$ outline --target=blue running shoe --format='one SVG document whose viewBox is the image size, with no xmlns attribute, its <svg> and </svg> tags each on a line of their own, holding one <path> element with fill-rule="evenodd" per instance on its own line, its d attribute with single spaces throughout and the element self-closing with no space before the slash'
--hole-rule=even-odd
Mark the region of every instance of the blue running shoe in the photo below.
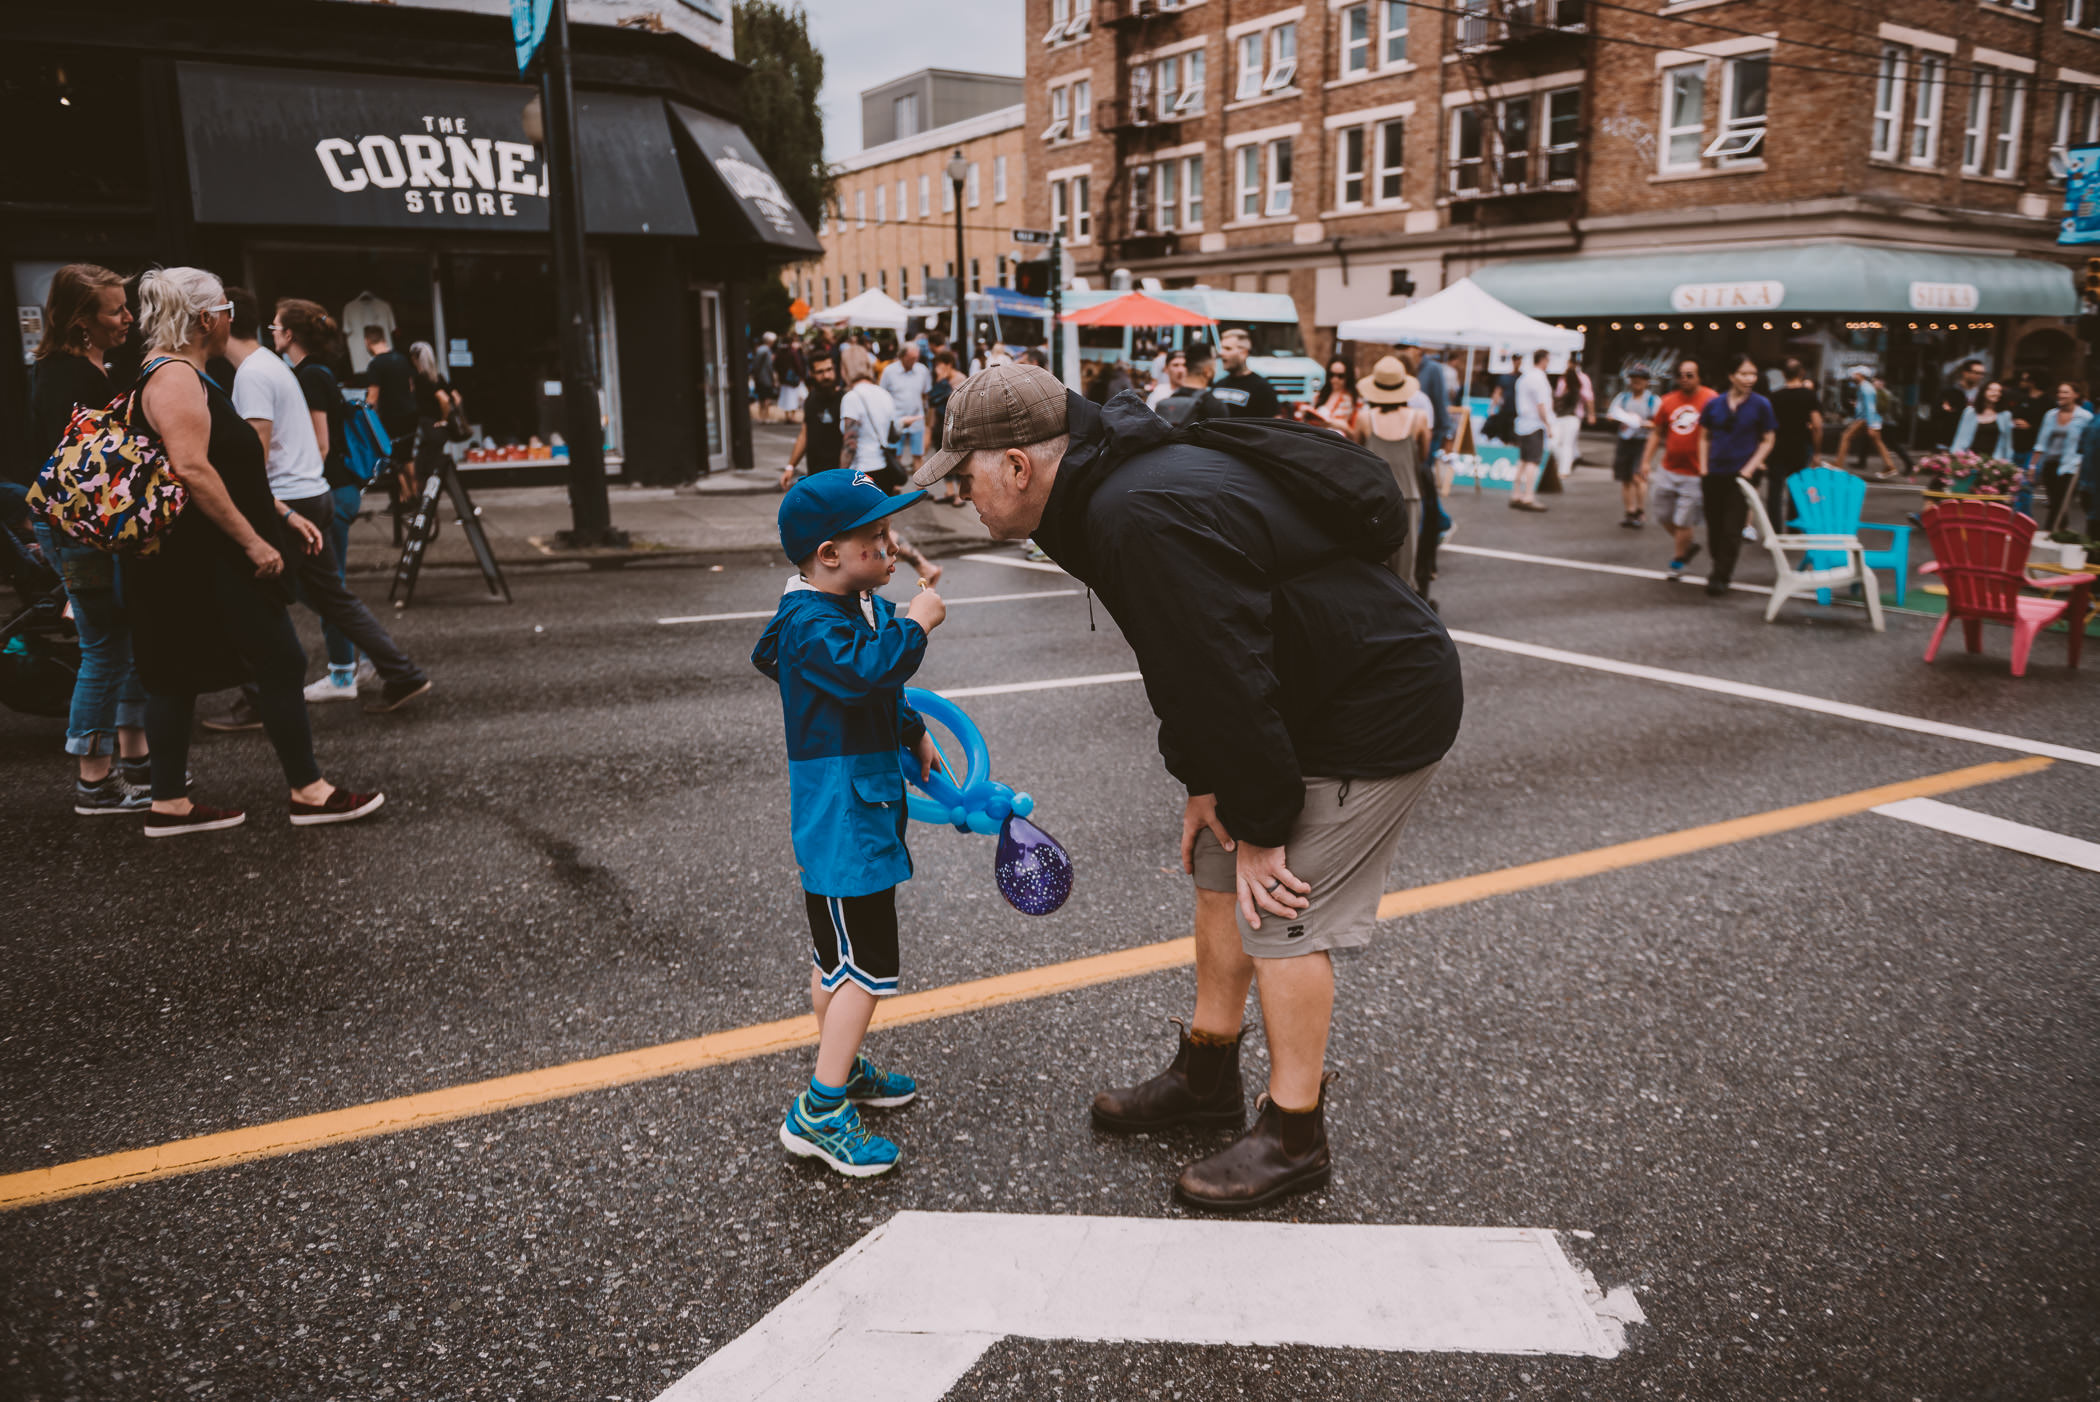
<svg viewBox="0 0 2100 1402">
<path fill-rule="evenodd" d="M 838 1173 L 852 1177 L 873 1177 L 894 1168 L 900 1153 L 897 1144 L 866 1132 L 855 1107 L 849 1103 L 826 1115 L 812 1114 L 805 1095 L 798 1095 L 790 1105 L 779 1132 L 780 1143 L 793 1155 L 819 1159 Z"/>
<path fill-rule="evenodd" d="M 874 1108 L 890 1108 L 904 1105 L 914 1099 L 917 1093 L 915 1079 L 901 1074 L 881 1072 L 863 1056 L 857 1055 L 845 1089 L 846 1098 L 849 1102 Z"/>
</svg>

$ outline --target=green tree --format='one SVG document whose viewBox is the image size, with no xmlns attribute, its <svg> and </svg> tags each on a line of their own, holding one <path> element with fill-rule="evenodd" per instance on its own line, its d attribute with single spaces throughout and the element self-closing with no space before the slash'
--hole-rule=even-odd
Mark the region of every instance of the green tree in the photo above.
<svg viewBox="0 0 2100 1402">
<path fill-rule="evenodd" d="M 823 119 L 818 97 L 824 74 L 824 58 L 810 36 L 807 16 L 801 4 L 782 0 L 738 0 L 734 12 L 734 42 L 737 59 L 749 69 L 743 89 L 743 126 L 791 200 L 812 228 L 819 225 L 821 211 L 834 195 L 834 183 L 824 159 Z"/>
</svg>

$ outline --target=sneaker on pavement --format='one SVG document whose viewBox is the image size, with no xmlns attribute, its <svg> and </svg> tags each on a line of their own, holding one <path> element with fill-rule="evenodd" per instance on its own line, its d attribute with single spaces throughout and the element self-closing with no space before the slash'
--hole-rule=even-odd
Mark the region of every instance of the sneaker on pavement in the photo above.
<svg viewBox="0 0 2100 1402">
<path fill-rule="evenodd" d="M 146 837 L 157 838 L 220 830 L 240 825 L 245 822 L 245 812 L 237 809 L 223 809 L 194 802 L 186 813 L 174 814 L 148 810 L 143 827 Z"/>
<path fill-rule="evenodd" d="M 873 1177 L 893 1169 L 899 1157 L 899 1147 L 891 1141 L 869 1133 L 862 1124 L 856 1107 L 849 1102 L 828 1114 L 818 1115 L 809 1108 L 806 1091 L 791 1103 L 778 1133 L 781 1144 L 793 1155 L 816 1158 L 840 1174 L 851 1177 Z"/>
<path fill-rule="evenodd" d="M 331 701 L 357 701 L 359 693 L 354 681 L 338 682 L 333 675 L 325 675 L 304 688 L 303 697 L 309 705 Z"/>
<path fill-rule="evenodd" d="M 261 730 L 264 726 L 259 714 L 243 695 L 236 700 L 228 712 L 221 716 L 203 718 L 201 723 L 206 729 L 217 732 L 235 732 Z"/>
<path fill-rule="evenodd" d="M 1682 580 L 1686 569 L 1686 559 L 1673 558 L 1667 565 L 1666 570 L 1668 580 L 1674 582 Z"/>
<path fill-rule="evenodd" d="M 384 685 L 378 699 L 365 703 L 364 710 L 370 713 L 387 713 L 398 709 L 409 701 L 430 691 L 432 684 L 427 677 L 388 682 Z"/>
<path fill-rule="evenodd" d="M 338 786 L 322 804 L 305 804 L 295 800 L 291 802 L 290 822 L 296 826 L 318 825 L 353 821 L 367 816 L 382 806 L 385 800 L 383 793 L 355 793 Z"/>
<path fill-rule="evenodd" d="M 119 770 L 115 768 L 101 780 L 93 783 L 76 779 L 74 806 L 76 814 L 86 816 L 135 813 L 150 807 L 150 792 L 140 790 L 125 782 Z"/>
<path fill-rule="evenodd" d="M 877 1108 L 891 1108 L 908 1104 L 917 1094 L 915 1079 L 905 1075 L 880 1071 L 863 1056 L 856 1056 L 846 1087 L 846 1099 L 851 1103 Z"/>
</svg>

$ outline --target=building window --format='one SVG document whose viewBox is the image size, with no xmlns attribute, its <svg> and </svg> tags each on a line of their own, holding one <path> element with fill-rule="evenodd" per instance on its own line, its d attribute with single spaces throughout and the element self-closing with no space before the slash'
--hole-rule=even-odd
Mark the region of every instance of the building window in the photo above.
<svg viewBox="0 0 2100 1402">
<path fill-rule="evenodd" d="M 1398 204 L 1402 198 L 1402 178 L 1404 170 L 1404 123 L 1400 118 L 1379 123 L 1377 130 L 1377 201 L 1382 204 Z"/>
<path fill-rule="evenodd" d="M 867 204 L 866 190 L 855 191 L 856 227 L 866 227 Z"/>
<path fill-rule="evenodd" d="M 906 266 L 899 265 L 899 298 L 906 298 L 910 297 L 910 288 L 908 270 Z M 921 290 L 923 294 L 924 289 L 922 284 Z"/>
<path fill-rule="evenodd" d="M 887 189 L 886 185 L 877 185 L 875 189 L 875 214 L 874 221 L 878 226 L 886 221 Z"/>
<path fill-rule="evenodd" d="M 1912 88 L 1908 160 L 1913 166 L 1932 167 L 1937 163 L 1939 135 L 1945 83 L 1945 60 L 1937 55 L 1919 55 Z"/>
<path fill-rule="evenodd" d="M 820 305 L 828 308 L 831 304 L 831 278 L 828 274 L 822 277 L 822 301 Z"/>
<path fill-rule="evenodd" d="M 1279 92 L 1291 88 L 1296 72 L 1296 47 L 1297 27 L 1295 22 L 1287 22 L 1274 26 L 1269 32 L 1270 65 L 1263 79 L 1261 89 L 1263 93 Z"/>
<path fill-rule="evenodd" d="M 1371 8 L 1370 4 L 1358 4 L 1347 8 L 1342 17 L 1341 31 L 1342 54 L 1341 71 L 1345 76 L 1363 74 L 1370 71 L 1372 59 Z"/>
<path fill-rule="evenodd" d="M 1091 133 L 1092 100 L 1090 80 L 1081 80 L 1072 86 L 1072 132 L 1074 140 L 1087 138 Z"/>
<path fill-rule="evenodd" d="M 1070 87 L 1066 85 L 1050 88 L 1050 95 L 1052 120 L 1042 133 L 1042 139 L 1046 142 L 1056 142 L 1067 138 L 1070 133 Z"/>
<path fill-rule="evenodd" d="M 1153 181 L 1156 191 L 1156 226 L 1161 233 L 1172 232 L 1179 225 L 1180 191 L 1180 162 L 1172 159 L 1159 163 Z"/>
<path fill-rule="evenodd" d="M 1498 181 L 1504 190 L 1527 189 L 1531 183 L 1531 154 L 1533 127 L 1533 99 L 1527 95 L 1503 100 L 1498 105 L 1499 168 Z"/>
<path fill-rule="evenodd" d="M 1264 70 L 1264 36 L 1259 32 L 1241 36 L 1238 41 L 1238 73 L 1234 96 L 1238 100 L 1247 100 L 1261 95 Z"/>
<path fill-rule="evenodd" d="M 1253 143 L 1240 146 L 1236 160 L 1238 218 L 1251 219 L 1259 217 L 1261 206 L 1261 158 L 1259 148 Z"/>
<path fill-rule="evenodd" d="M 917 135 L 920 129 L 918 95 L 914 93 L 897 97 L 893 101 L 893 118 L 894 128 L 893 139 L 902 139 Z"/>
<path fill-rule="evenodd" d="M 1990 172 L 1994 177 L 2013 178 L 2018 174 L 2021 135 L 2025 114 L 2024 108 L 2027 85 L 2024 77 L 2005 74 L 2000 80 L 2000 90 L 1997 105 L 1997 119 L 1993 133 Z"/>
<path fill-rule="evenodd" d="M 918 213 L 921 218 L 929 217 L 931 213 L 931 177 L 926 174 L 921 174 L 918 178 Z"/>
<path fill-rule="evenodd" d="M 1581 124 L 1581 89 L 1567 88 L 1546 93 L 1543 154 L 1544 178 L 1549 185 L 1572 185 L 1577 178 L 1578 158 Z"/>
<path fill-rule="evenodd" d="M 900 222 L 907 220 L 909 216 L 908 183 L 905 179 L 898 179 L 896 186 L 896 203 L 897 217 Z"/>
<path fill-rule="evenodd" d="M 1157 110 L 1160 120 L 1177 120 L 1202 110 L 1205 67 L 1203 52 L 1196 50 L 1184 55 L 1170 56 L 1158 61 L 1153 72 L 1152 86 L 1157 95 Z"/>
<path fill-rule="evenodd" d="M 965 202 L 968 208 L 977 208 L 980 204 L 980 169 L 979 162 L 969 162 L 965 185 Z"/>
<path fill-rule="evenodd" d="M 1184 220 L 1183 228 L 1193 230 L 1200 229 L 1204 222 L 1204 159 L 1200 154 L 1186 158 L 1183 175 Z"/>
<path fill-rule="evenodd" d="M 1484 187 L 1484 126 L 1481 108 L 1462 105 L 1453 109 L 1451 134 L 1449 183 L 1451 192 L 1455 195 L 1480 193 Z"/>
<path fill-rule="evenodd" d="M 1041 41 L 1046 45 L 1058 43 L 1072 37 L 1065 32 L 1072 26 L 1074 0 L 1051 0 L 1051 22 Z M 1083 12 L 1090 0 L 1077 0 L 1078 7 Z"/>
<path fill-rule="evenodd" d="M 2072 144 L 2100 144 L 2100 90 L 2085 90 L 2084 122 L 2077 121 L 2079 90 L 2067 87 L 2060 92 L 2054 138 L 2050 152 L 2049 173 L 2053 181 L 2061 183 L 2066 176 L 2068 149 Z"/>
<path fill-rule="evenodd" d="M 1770 66 L 1769 55 L 1729 59 L 1724 68 L 1721 129 L 1718 139 L 1704 152 L 1722 166 L 1739 165 L 1762 159 L 1762 145 L 1765 137 Z"/>
<path fill-rule="evenodd" d="M 1361 209 L 1366 201 L 1367 165 L 1366 128 L 1350 127 L 1338 132 L 1337 172 L 1338 176 L 1337 207 L 1343 209 Z"/>
<path fill-rule="evenodd" d="M 999 155 L 994 157 L 993 168 L 993 203 L 1004 203 L 1007 199 L 1007 156 Z"/>
<path fill-rule="evenodd" d="M 1150 166 L 1137 166 L 1130 169 L 1130 226 L 1133 235 L 1142 236 L 1154 233 L 1154 212 L 1152 204 L 1153 172 Z"/>
<path fill-rule="evenodd" d="M 1900 155 L 1903 123 L 1903 101 L 1907 64 L 1907 51 L 1894 47 L 1885 47 L 1877 71 L 1870 155 L 1878 159 L 1894 161 Z"/>
<path fill-rule="evenodd" d="M 1008 256 L 1000 253 L 996 258 L 996 265 L 997 285 L 1003 287 L 1009 286 Z"/>
<path fill-rule="evenodd" d="M 983 292 L 980 270 L 980 258 L 973 257 L 969 260 L 970 282 L 970 290 L 973 294 Z"/>
<path fill-rule="evenodd" d="M 930 265 L 922 263 L 921 268 L 921 281 L 922 295 L 931 275 L 930 272 Z"/>
<path fill-rule="evenodd" d="M 1073 242 L 1078 243 L 1089 241 L 1091 233 L 1090 177 L 1085 175 L 1073 177 L 1072 184 L 1073 189 L 1072 203 L 1073 213 Z"/>
<path fill-rule="evenodd" d="M 1405 0 L 1383 0 L 1381 6 L 1381 66 L 1389 67 L 1406 63 L 1408 54 L 1409 7 Z"/>
<path fill-rule="evenodd" d="M 1292 169 L 1293 141 L 1286 136 L 1268 144 L 1268 161 L 1269 188 L 1266 212 L 1269 216 L 1289 215 L 1292 205 Z"/>
<path fill-rule="evenodd" d="M 943 172 L 938 178 L 941 191 L 941 213 L 946 214 L 952 213 L 955 208 L 955 185 Z"/>
<path fill-rule="evenodd" d="M 1993 72 L 1977 68 L 1972 73 L 1967 119 L 1964 127 L 1961 168 L 1964 173 L 1981 174 L 1987 155 Z"/>
<path fill-rule="evenodd" d="M 1051 218 L 1053 233 L 1060 238 L 1069 238 L 1068 198 L 1066 181 L 1052 181 L 1050 185 L 1051 207 Z"/>
<path fill-rule="evenodd" d="M 1668 170 L 1697 169 L 1704 144 L 1703 129 L 1705 89 L 1704 63 L 1665 70 L 1664 79 L 1664 124 L 1663 169 Z"/>
<path fill-rule="evenodd" d="M 2100 33 L 2100 0 L 2065 0 L 2064 23 L 2067 27 Z"/>
</svg>

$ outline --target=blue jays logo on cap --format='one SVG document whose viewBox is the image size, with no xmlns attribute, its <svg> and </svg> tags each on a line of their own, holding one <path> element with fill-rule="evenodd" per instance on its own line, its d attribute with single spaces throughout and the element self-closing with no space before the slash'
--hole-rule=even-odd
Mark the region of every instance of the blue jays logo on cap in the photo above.
<svg viewBox="0 0 2100 1402">
<path fill-rule="evenodd" d="M 923 490 L 888 496 L 865 471 L 824 470 L 811 473 L 793 486 L 782 501 L 778 515 L 781 545 L 788 561 L 799 564 L 810 557 L 821 544 L 907 508 L 928 495 Z"/>
</svg>

